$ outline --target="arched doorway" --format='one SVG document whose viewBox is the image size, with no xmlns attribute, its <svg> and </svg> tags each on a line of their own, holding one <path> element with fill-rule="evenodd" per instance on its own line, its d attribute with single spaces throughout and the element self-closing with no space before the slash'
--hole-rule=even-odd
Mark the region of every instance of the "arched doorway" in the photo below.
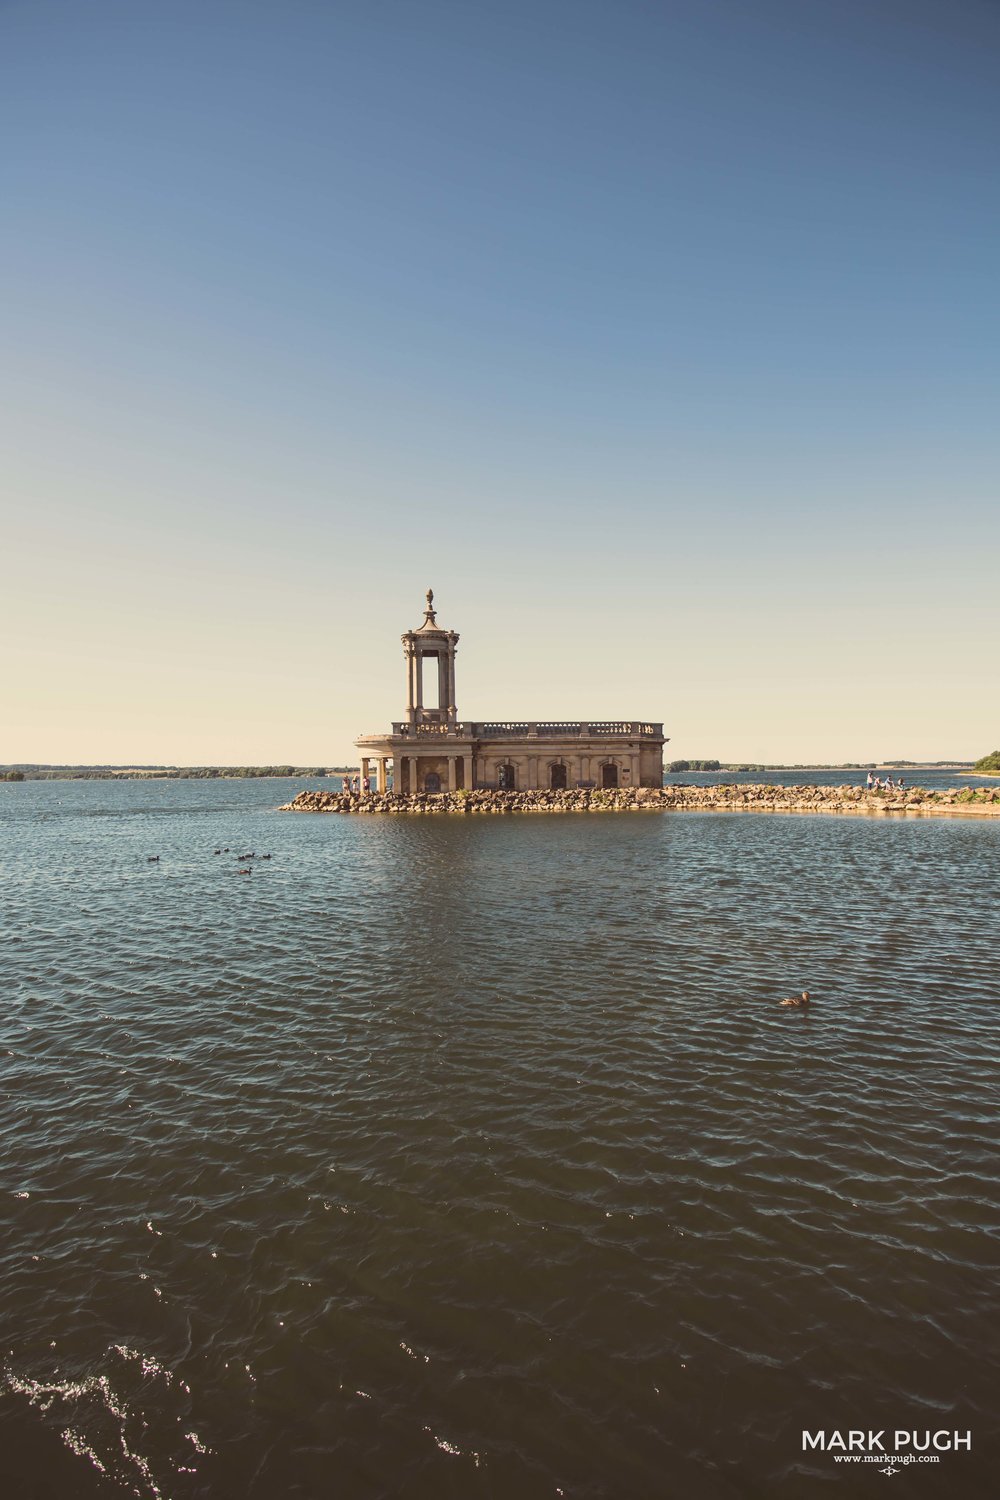
<svg viewBox="0 0 1000 1500">
<path fill-rule="evenodd" d="M 502 791 L 514 791 L 516 788 L 516 781 L 514 765 L 505 764 L 498 767 L 498 788 Z"/>
<path fill-rule="evenodd" d="M 433 794 L 441 793 L 441 779 L 439 773 L 430 770 L 425 777 L 425 792 Z"/>
<path fill-rule="evenodd" d="M 567 776 L 567 768 L 565 764 L 561 763 L 553 763 L 550 767 L 550 790 L 566 790 L 568 785 Z"/>
<path fill-rule="evenodd" d="M 619 784 L 619 774 L 617 765 L 613 763 L 605 763 L 601 768 L 601 787 L 604 789 L 617 789 Z"/>
</svg>

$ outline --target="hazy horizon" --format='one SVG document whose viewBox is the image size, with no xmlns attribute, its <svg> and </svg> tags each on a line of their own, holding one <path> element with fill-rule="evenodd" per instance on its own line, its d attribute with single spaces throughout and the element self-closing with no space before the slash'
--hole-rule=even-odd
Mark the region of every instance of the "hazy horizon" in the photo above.
<svg viewBox="0 0 1000 1500">
<path fill-rule="evenodd" d="M 858 744 L 916 760 L 979 759 L 1000 741 L 992 676 L 997 610 L 1000 346 L 996 292 L 999 11 L 968 0 L 839 0 L 645 4 L 558 0 L 467 8 L 446 0 L 301 6 L 44 0 L 4 10 L 3 189 L 9 229 L 2 243 L 5 600 L 9 619 L 0 755 L 4 762 L 336 765 L 356 761 L 351 741 L 404 715 L 402 632 L 419 623 L 425 588 L 434 586 L 441 623 L 460 632 L 457 711 L 464 720 L 649 718 L 664 722 L 668 757 L 802 764 L 856 761 Z"/>
<path fill-rule="evenodd" d="M 128 772 L 264 769 L 290 767 L 296 770 L 313 768 L 329 772 L 339 769 L 329 761 L 305 762 L 290 761 L 287 757 L 270 762 L 217 763 L 199 762 L 176 763 L 158 762 L 140 763 L 125 761 L 93 762 L 25 762 L 0 763 L 0 770 L 48 771 L 97 770 Z M 839 761 L 820 760 L 813 762 L 760 762 L 763 769 L 841 769 L 911 767 L 922 769 L 937 767 L 943 769 L 971 767 L 975 762 L 956 758 L 921 761 L 905 756 Z M 719 760 L 722 770 L 741 764 L 738 757 L 691 755 L 691 761 Z M 664 765 L 665 772 L 671 763 L 689 757 L 673 757 L 665 746 Z M 353 761 L 342 764 L 357 769 L 360 758 L 356 755 Z"/>
</svg>

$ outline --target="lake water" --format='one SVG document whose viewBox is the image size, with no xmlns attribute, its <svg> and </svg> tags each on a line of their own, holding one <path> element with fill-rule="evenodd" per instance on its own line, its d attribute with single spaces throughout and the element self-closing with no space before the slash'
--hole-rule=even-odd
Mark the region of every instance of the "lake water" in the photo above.
<svg viewBox="0 0 1000 1500">
<path fill-rule="evenodd" d="M 997 1135 L 1000 828 L 994 821 L 642 813 L 498 818 L 292 816 L 274 811 L 306 781 L 1 784 L 6 981 L 0 1033 L 3 1244 L 0 1248 L 0 1488 L 8 1496 L 346 1500 L 640 1500 L 872 1494 L 883 1477 L 802 1448 L 802 1428 L 972 1432 L 972 1451 L 896 1471 L 896 1488 L 917 1496 L 994 1497 L 998 1473 L 1000 1154 Z M 815 1002 L 805 1017 L 775 1003 L 806 986 Z M 273 855 L 241 877 L 235 854 Z"/>
</svg>

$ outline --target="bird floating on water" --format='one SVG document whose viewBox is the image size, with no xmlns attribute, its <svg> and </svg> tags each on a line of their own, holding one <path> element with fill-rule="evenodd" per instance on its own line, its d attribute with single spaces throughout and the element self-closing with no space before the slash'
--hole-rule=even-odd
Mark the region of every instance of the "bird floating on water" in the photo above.
<svg viewBox="0 0 1000 1500">
<path fill-rule="evenodd" d="M 781 1000 L 778 1005 L 787 1008 L 809 1008 L 810 1000 L 809 992 L 804 990 L 799 996 L 794 996 Z"/>
<path fill-rule="evenodd" d="M 147 862 L 159 862 L 160 856 L 151 856 L 147 858 Z"/>
</svg>

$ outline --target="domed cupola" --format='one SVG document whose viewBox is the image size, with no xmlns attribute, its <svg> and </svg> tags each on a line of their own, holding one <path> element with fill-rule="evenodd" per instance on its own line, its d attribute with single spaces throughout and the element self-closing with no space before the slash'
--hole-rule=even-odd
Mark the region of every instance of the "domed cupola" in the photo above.
<svg viewBox="0 0 1000 1500">
<path fill-rule="evenodd" d="M 457 720 L 455 677 L 455 657 L 459 635 L 438 625 L 435 612 L 433 590 L 428 588 L 423 621 L 417 629 L 406 632 L 401 638 L 407 663 L 408 681 L 407 717 L 411 725 L 427 724 L 454 726 Z M 429 684 L 430 696 L 436 696 L 436 704 L 425 705 L 424 660 L 437 659 L 437 692 L 433 695 L 433 678 Z"/>
</svg>

